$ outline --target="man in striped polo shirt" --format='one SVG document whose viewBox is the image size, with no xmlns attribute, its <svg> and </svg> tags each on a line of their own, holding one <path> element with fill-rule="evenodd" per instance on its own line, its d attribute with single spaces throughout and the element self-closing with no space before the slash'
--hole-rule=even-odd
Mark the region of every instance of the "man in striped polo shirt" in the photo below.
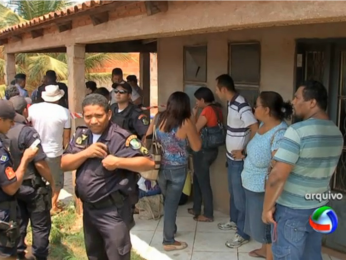
<svg viewBox="0 0 346 260">
<path fill-rule="evenodd" d="M 236 248 L 248 242 L 250 237 L 243 231 L 245 222 L 245 194 L 241 179 L 241 174 L 243 167 L 244 152 L 247 144 L 257 131 L 258 127 L 258 123 L 253 114 L 251 108 L 243 97 L 236 92 L 233 80 L 229 75 L 226 74 L 218 76 L 217 80 L 216 93 L 220 99 L 227 100 L 228 108 L 226 146 L 227 150 L 228 180 L 228 185 L 230 196 L 230 222 L 217 224 L 220 230 L 236 230 L 236 234 L 232 240 L 226 242 L 226 246 L 232 248 Z"/>
<path fill-rule="evenodd" d="M 274 231 L 272 249 L 275 260 L 284 257 L 297 260 L 322 260 L 321 249 L 323 235 L 313 230 L 309 223 L 309 218 L 315 209 L 325 205 L 329 201 L 305 200 L 307 194 L 321 194 L 328 193 L 330 189 L 330 180 L 337 166 L 344 144 L 343 137 L 338 127 L 328 117 L 326 113 L 328 97 L 325 87 L 317 81 L 308 81 L 299 87 L 292 102 L 295 115 L 304 120 L 290 126 L 287 130 L 274 157 L 276 163 L 269 176 L 267 183 L 262 219 L 264 223 L 272 223 Z"/>
</svg>

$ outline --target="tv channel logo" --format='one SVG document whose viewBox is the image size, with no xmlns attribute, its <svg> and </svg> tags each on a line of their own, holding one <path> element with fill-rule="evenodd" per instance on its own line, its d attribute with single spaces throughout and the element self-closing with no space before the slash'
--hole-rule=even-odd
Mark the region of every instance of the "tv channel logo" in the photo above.
<svg viewBox="0 0 346 260">
<path fill-rule="evenodd" d="M 327 206 L 323 206 L 315 210 L 311 216 L 310 217 L 310 224 L 312 228 L 316 231 L 320 233 L 326 234 L 330 234 L 334 232 L 337 228 L 338 224 L 338 219 L 336 214 L 333 209 Z"/>
</svg>

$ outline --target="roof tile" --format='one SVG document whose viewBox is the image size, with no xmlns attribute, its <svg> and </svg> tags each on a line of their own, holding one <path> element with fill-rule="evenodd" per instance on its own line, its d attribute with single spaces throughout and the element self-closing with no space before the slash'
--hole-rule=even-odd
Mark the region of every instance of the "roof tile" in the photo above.
<svg viewBox="0 0 346 260">
<path fill-rule="evenodd" d="M 19 24 L 12 26 L 2 30 L 0 30 L 0 34 L 9 32 L 29 27 L 41 23 L 61 17 L 68 15 L 72 15 L 75 13 L 89 9 L 95 8 L 99 6 L 108 4 L 112 3 L 112 1 L 108 1 L 97 0 L 93 1 L 90 1 L 70 7 L 60 11 L 60 10 L 55 12 L 51 12 L 42 16 L 34 18 L 28 21 L 23 22 Z"/>
</svg>

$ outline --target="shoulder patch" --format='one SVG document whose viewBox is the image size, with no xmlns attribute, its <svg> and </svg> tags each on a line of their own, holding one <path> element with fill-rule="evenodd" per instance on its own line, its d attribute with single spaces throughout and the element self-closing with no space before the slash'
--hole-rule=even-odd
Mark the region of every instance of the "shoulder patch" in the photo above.
<svg viewBox="0 0 346 260">
<path fill-rule="evenodd" d="M 139 115 L 138 119 L 140 120 L 141 119 L 148 116 L 144 115 L 146 114 L 143 114 Z"/>
<path fill-rule="evenodd" d="M 16 175 L 12 167 L 7 167 L 5 170 L 6 175 L 9 180 L 12 180 L 15 176 L 16 178 Z"/>
<path fill-rule="evenodd" d="M 139 150 L 142 146 L 141 142 L 136 138 L 135 138 L 131 140 L 129 144 L 130 144 L 130 147 L 135 150 Z"/>
<path fill-rule="evenodd" d="M 9 162 L 9 157 L 6 155 L 2 155 L 0 158 L 0 163 L 2 164 L 7 162 L 8 160 Z"/>
<path fill-rule="evenodd" d="M 125 146 L 128 147 L 130 146 L 130 142 L 134 139 L 138 139 L 136 135 L 131 135 L 126 139 Z"/>
</svg>

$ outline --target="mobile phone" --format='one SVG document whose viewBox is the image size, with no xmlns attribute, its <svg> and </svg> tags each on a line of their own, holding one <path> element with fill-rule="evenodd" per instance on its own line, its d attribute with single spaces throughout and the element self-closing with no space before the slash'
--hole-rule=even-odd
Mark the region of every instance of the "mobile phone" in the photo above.
<svg viewBox="0 0 346 260">
<path fill-rule="evenodd" d="M 30 147 L 31 149 L 35 149 L 40 143 L 40 140 L 38 139 L 36 139 L 32 144 Z"/>
</svg>

